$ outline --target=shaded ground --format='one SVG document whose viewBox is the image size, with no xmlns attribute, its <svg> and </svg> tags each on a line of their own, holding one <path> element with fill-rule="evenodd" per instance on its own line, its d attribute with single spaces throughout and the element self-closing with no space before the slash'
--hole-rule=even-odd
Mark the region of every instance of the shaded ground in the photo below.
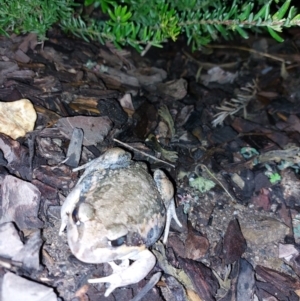
<svg viewBox="0 0 300 301">
<path fill-rule="evenodd" d="M 81 173 L 72 171 L 81 157 L 79 166 L 98 156 L 111 147 L 118 146 L 131 151 L 135 160 L 146 161 L 150 169 L 163 168 L 176 186 L 177 213 L 184 227 L 173 226 L 167 245 L 156 244 L 151 248 L 158 262 L 148 278 L 157 271 L 163 271 L 162 280 L 141 300 L 298 300 L 300 286 L 299 249 L 300 236 L 299 127 L 299 30 L 290 31 L 286 42 L 279 44 L 268 38 L 250 38 L 241 46 L 239 41 L 209 47 L 201 52 L 191 53 L 183 41 L 167 46 L 163 49 L 152 49 L 143 57 L 129 51 L 117 51 L 112 45 L 100 46 L 68 38 L 55 31 L 43 47 L 37 45 L 34 35 L 0 39 L 0 100 L 9 106 L 0 109 L 0 176 L 1 194 L 0 257 L 3 300 L 18 300 L 10 296 L 9 271 L 24 278 L 53 288 L 60 300 L 131 300 L 149 280 L 128 287 L 118 289 L 108 298 L 104 298 L 105 285 L 86 285 L 87 279 L 111 273 L 108 264 L 93 265 L 81 263 L 71 254 L 65 236 L 58 236 L 60 221 L 60 207 Z M 38 115 L 33 129 L 24 136 L 16 134 L 22 118 L 10 111 L 10 102 L 25 98 L 29 99 Z M 84 129 L 82 153 L 80 145 L 67 151 L 74 128 Z M 10 119 L 15 119 L 16 127 L 7 124 Z M 35 300 L 57 300 L 53 294 L 51 298 Z M 24 111 L 28 117 L 29 108 L 25 106 Z M 138 151 L 161 159 L 156 160 Z M 44 294 L 52 293 L 51 289 Z"/>
</svg>

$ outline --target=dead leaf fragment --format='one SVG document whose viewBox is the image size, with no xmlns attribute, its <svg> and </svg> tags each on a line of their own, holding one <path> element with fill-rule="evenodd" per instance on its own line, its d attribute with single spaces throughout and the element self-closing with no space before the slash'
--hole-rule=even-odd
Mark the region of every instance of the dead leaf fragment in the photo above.
<svg viewBox="0 0 300 301">
<path fill-rule="evenodd" d="M 186 246 L 185 253 L 186 258 L 196 260 L 200 258 L 204 257 L 209 248 L 209 242 L 207 238 L 196 234 L 191 230 L 190 229 L 186 242 L 185 241 Z"/>
<path fill-rule="evenodd" d="M 235 219 L 230 221 L 224 237 L 223 246 L 223 253 L 225 264 L 230 264 L 238 260 L 245 251 L 247 246 L 246 241 L 240 229 L 238 221 Z"/>
<path fill-rule="evenodd" d="M 31 102 L 27 99 L 22 99 L 17 101 L 11 102 L 0 102 L 0 131 L 14 139 L 25 136 L 26 133 L 33 130 L 37 115 Z"/>
</svg>

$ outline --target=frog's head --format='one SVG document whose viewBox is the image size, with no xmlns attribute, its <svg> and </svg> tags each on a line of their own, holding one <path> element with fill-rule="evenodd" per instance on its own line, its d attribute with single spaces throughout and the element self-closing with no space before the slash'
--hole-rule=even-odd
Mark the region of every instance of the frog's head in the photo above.
<svg viewBox="0 0 300 301">
<path fill-rule="evenodd" d="M 126 225 L 120 223 L 116 223 L 112 221 L 110 225 L 106 226 L 97 219 L 95 219 L 94 210 L 88 203 L 82 203 L 74 209 L 73 213 L 68 216 L 68 230 L 67 232 L 69 245 L 72 252 L 80 261 L 91 263 L 96 263 L 109 262 L 114 260 L 131 258 L 136 255 L 147 247 L 149 241 L 153 242 L 152 236 L 156 236 L 154 228 L 146 237 L 141 236 L 141 234 L 132 230 Z"/>
</svg>

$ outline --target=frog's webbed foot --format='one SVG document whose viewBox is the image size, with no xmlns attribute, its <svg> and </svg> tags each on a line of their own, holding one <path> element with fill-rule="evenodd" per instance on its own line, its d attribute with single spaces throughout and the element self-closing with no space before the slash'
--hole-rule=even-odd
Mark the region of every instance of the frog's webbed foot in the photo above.
<svg viewBox="0 0 300 301">
<path fill-rule="evenodd" d="M 166 175 L 163 171 L 158 169 L 159 170 L 155 170 L 154 175 L 154 180 L 160 193 L 165 204 L 165 206 L 167 210 L 167 215 L 163 241 L 164 245 L 167 241 L 171 222 L 172 217 L 180 227 L 182 226 L 176 214 L 174 199 L 174 189 L 173 185 Z"/>
<path fill-rule="evenodd" d="M 89 283 L 109 283 L 109 286 L 106 291 L 105 294 L 106 297 L 115 289 L 122 286 L 126 286 L 131 284 L 136 283 L 145 278 L 154 266 L 156 261 L 155 257 L 149 250 L 145 249 L 131 259 L 136 260 L 129 266 L 129 259 L 122 260 L 122 264 L 118 265 L 113 262 L 109 262 L 109 263 L 113 270 L 113 273 L 109 276 L 101 278 L 91 279 L 88 280 Z"/>
</svg>

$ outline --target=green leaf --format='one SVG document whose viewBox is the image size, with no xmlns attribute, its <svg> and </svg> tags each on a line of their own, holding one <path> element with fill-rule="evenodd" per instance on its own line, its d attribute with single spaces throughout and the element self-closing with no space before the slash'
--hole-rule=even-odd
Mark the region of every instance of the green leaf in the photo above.
<svg viewBox="0 0 300 301">
<path fill-rule="evenodd" d="M 109 9 L 107 11 L 111 19 L 115 22 L 117 21 L 117 17 L 116 16 L 112 11 L 113 10 Z"/>
<path fill-rule="evenodd" d="M 296 15 L 290 22 L 291 25 L 295 25 L 293 24 L 297 25 L 298 22 L 300 22 L 300 14 Z"/>
<path fill-rule="evenodd" d="M 240 14 L 238 18 L 239 18 L 240 21 L 244 21 L 244 20 L 248 19 L 249 16 L 253 8 L 254 4 L 251 2 L 247 4 L 245 8 L 244 6 L 243 9 L 244 11 Z"/>
<path fill-rule="evenodd" d="M 151 42 L 150 44 L 155 47 L 162 48 L 163 46 L 157 42 Z"/>
<path fill-rule="evenodd" d="M 189 179 L 189 186 L 190 186 L 197 189 L 202 193 L 204 193 L 208 191 L 214 187 L 215 185 L 216 184 L 212 181 L 201 176 L 198 176 L 198 177 L 194 179 L 194 178 Z"/>
<path fill-rule="evenodd" d="M 101 10 L 104 12 L 102 13 L 107 13 L 108 11 L 108 3 L 106 1 L 102 1 L 100 2 L 101 4 Z"/>
<path fill-rule="evenodd" d="M 207 30 L 210 34 L 213 40 L 215 40 L 217 38 L 216 33 L 214 29 L 211 25 L 207 24 L 209 25 L 206 25 L 206 28 Z"/>
<path fill-rule="evenodd" d="M 288 0 L 281 6 L 282 7 L 278 10 L 279 11 L 272 16 L 273 21 L 277 21 L 282 19 L 286 13 L 289 8 L 291 1 L 292 0 Z"/>
<path fill-rule="evenodd" d="M 142 34 L 142 40 L 147 41 L 148 39 L 148 28 L 146 27 L 144 27 Z"/>
<path fill-rule="evenodd" d="M 215 25 L 216 29 L 220 32 L 223 37 L 223 38 L 227 39 L 228 35 L 228 31 L 226 31 L 224 27 L 221 25 Z"/>
<path fill-rule="evenodd" d="M 251 12 L 248 17 L 247 21 L 250 23 L 253 21 L 254 16 L 252 12 Z"/>
<path fill-rule="evenodd" d="M 258 13 L 256 13 L 253 20 L 256 21 L 260 18 L 262 18 L 267 19 L 269 14 L 270 3 L 273 1 L 270 1 L 267 3 L 260 9 Z"/>
<path fill-rule="evenodd" d="M 245 39 L 248 39 L 248 34 L 245 30 L 238 26 L 235 28 L 238 33 Z"/>
<path fill-rule="evenodd" d="M 85 0 L 84 3 L 85 6 L 89 6 L 95 2 L 95 0 Z"/>
<path fill-rule="evenodd" d="M 120 43 L 119 45 L 114 39 L 113 43 L 114 45 L 117 49 L 121 49 Z"/>
<path fill-rule="evenodd" d="M 292 6 L 289 11 L 287 19 L 288 18 L 289 19 L 293 19 L 295 16 L 297 12 L 297 9 L 293 6 Z"/>
<path fill-rule="evenodd" d="M 0 29 L 0 34 L 2 35 L 6 35 L 4 36 L 9 37 L 8 33 L 1 28 Z"/>
<path fill-rule="evenodd" d="M 121 16 L 122 6 L 118 5 L 120 6 L 115 6 L 114 13 L 116 17 L 117 17 Z"/>
<path fill-rule="evenodd" d="M 123 15 L 121 18 L 121 22 L 125 23 L 126 22 L 131 18 L 132 14 L 133 13 L 129 12 L 128 13 Z"/>
<path fill-rule="evenodd" d="M 275 184 L 275 183 L 280 181 L 281 179 L 281 175 L 280 177 L 279 173 L 272 173 L 269 177 L 270 182 L 273 184 Z"/>
<path fill-rule="evenodd" d="M 270 34 L 275 40 L 279 42 L 283 42 L 285 40 L 279 36 L 272 28 L 268 27 L 267 27 Z"/>
<path fill-rule="evenodd" d="M 124 16 L 125 15 L 127 10 L 127 6 L 124 6 L 121 10 L 121 15 Z"/>
</svg>

